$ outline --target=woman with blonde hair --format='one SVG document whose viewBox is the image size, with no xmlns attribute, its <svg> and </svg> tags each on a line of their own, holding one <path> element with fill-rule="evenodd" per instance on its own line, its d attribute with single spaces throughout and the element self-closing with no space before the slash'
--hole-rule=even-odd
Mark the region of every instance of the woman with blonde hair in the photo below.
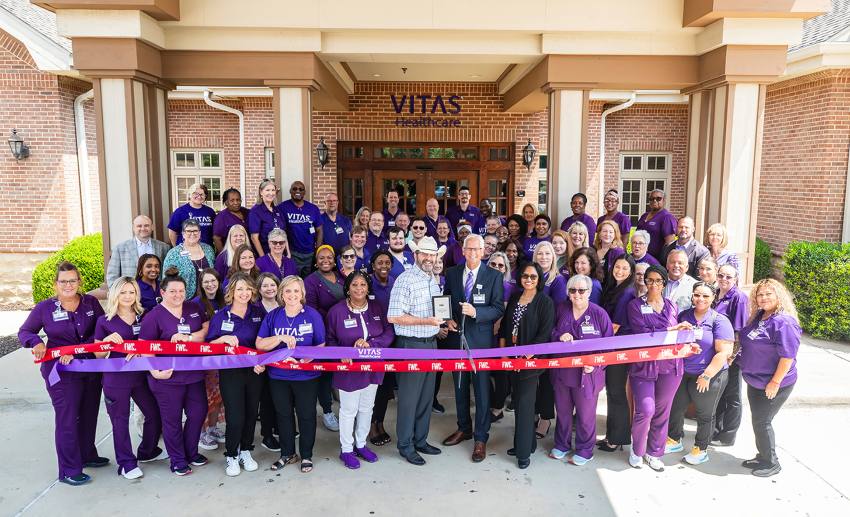
<svg viewBox="0 0 850 517">
<path fill-rule="evenodd" d="M 248 230 L 250 234 L 251 242 L 258 254 L 262 256 L 269 252 L 268 235 L 275 228 L 283 229 L 285 225 L 285 217 L 276 209 L 275 202 L 278 189 L 273 180 L 266 179 L 260 182 L 257 202 L 250 210 L 248 216 Z"/>
<path fill-rule="evenodd" d="M 567 253 L 569 246 L 569 235 L 564 231 L 559 229 L 552 232 L 551 238 L 550 242 L 551 242 L 557 258 L 556 262 L 560 273 L 569 279 L 569 256 Z"/>
<path fill-rule="evenodd" d="M 179 207 L 172 213 L 168 225 L 168 236 L 173 247 L 182 243 L 184 239 L 182 231 L 187 220 L 194 220 L 198 223 L 200 231 L 200 242 L 212 247 L 214 243 L 213 236 L 213 227 L 216 214 L 214 209 L 204 204 L 209 195 L 207 186 L 201 183 L 193 183 L 187 191 L 187 203 Z"/>
<path fill-rule="evenodd" d="M 588 230 L 587 226 L 580 222 L 574 222 L 567 230 L 568 237 L 567 242 L 567 257 L 572 257 L 573 253 L 578 249 L 592 246 L 588 237 Z"/>
<path fill-rule="evenodd" d="M 241 245 L 245 244 L 249 244 L 248 234 L 244 227 L 240 225 L 234 225 L 229 229 L 223 249 L 218 255 L 215 260 L 214 268 L 218 273 L 221 278 L 226 278 L 229 267 L 232 262 L 235 249 Z"/>
<path fill-rule="evenodd" d="M 567 300 L 566 279 L 560 274 L 554 249 L 551 242 L 543 241 L 537 244 L 533 254 L 532 261 L 540 266 L 544 273 L 543 284 L 543 292 L 552 299 L 556 306 L 561 303 Z"/>
<path fill-rule="evenodd" d="M 718 267 L 728 264 L 732 265 L 739 273 L 741 271 L 739 258 L 737 253 L 727 250 L 728 242 L 728 233 L 726 227 L 720 223 L 715 223 L 707 228 L 704 242 L 709 251 L 711 256 L 715 261 Z"/>
<path fill-rule="evenodd" d="M 611 220 L 604 220 L 597 228 L 593 244 L 600 262 L 601 273 L 604 275 L 610 270 L 617 258 L 621 256 L 625 255 L 625 246 L 622 240 L 618 224 Z"/>
<path fill-rule="evenodd" d="M 157 446 L 161 435 L 161 420 L 157 403 L 147 383 L 147 371 L 104 373 L 102 377 L 104 395 L 107 401 L 106 407 L 112 426 L 112 434 L 116 460 L 119 466 L 119 474 L 130 480 L 142 477 L 143 473 L 137 463 L 164 459 L 168 456 Z M 126 340 L 136 340 L 139 336 L 142 311 L 139 285 L 130 277 L 121 277 L 114 282 L 109 290 L 105 314 L 99 317 L 96 323 L 94 338 L 99 341 L 121 344 Z M 133 454 L 129 425 L 131 399 L 145 417 L 140 446 Z M 118 352 L 95 352 L 97 358 L 124 358 L 129 361 L 138 355 Z"/>
<path fill-rule="evenodd" d="M 371 216 L 372 210 L 367 206 L 363 206 L 357 210 L 354 220 L 354 226 L 361 226 L 368 229 L 369 223 Z"/>
<path fill-rule="evenodd" d="M 742 466 L 752 470 L 752 474 L 758 477 L 768 477 L 779 473 L 781 469 L 776 452 L 775 438 L 772 421 L 790 395 L 797 380 L 796 357 L 800 346 L 801 330 L 792 296 L 780 282 L 769 278 L 760 281 L 752 288 L 749 323 L 740 331 L 741 347 L 741 371 L 747 386 L 747 394 L 752 415 L 752 423 L 758 453 L 756 457 L 743 462 Z"/>
</svg>

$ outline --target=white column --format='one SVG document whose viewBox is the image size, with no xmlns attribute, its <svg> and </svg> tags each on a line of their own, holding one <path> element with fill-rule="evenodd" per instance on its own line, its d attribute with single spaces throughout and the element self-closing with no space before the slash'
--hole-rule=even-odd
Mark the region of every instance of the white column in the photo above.
<svg viewBox="0 0 850 517">
<path fill-rule="evenodd" d="M 126 79 L 99 79 L 99 99 L 96 94 L 95 102 L 99 108 L 99 119 L 98 136 L 102 143 L 98 152 L 102 155 L 102 165 L 99 169 L 101 190 L 101 199 L 102 221 L 105 251 L 109 249 L 111 243 L 117 243 L 132 237 L 132 220 L 138 207 L 137 198 L 134 194 L 134 178 L 131 178 L 131 145 L 128 128 L 129 119 L 127 109 L 129 93 Z"/>
<path fill-rule="evenodd" d="M 275 170 L 277 182 L 282 192 L 282 198 L 287 199 L 289 186 L 295 181 L 302 181 L 306 187 L 308 200 L 311 195 L 311 170 L 313 158 L 311 140 L 311 108 L 310 89 L 302 87 L 280 87 L 274 89 L 275 126 Z"/>
<path fill-rule="evenodd" d="M 549 112 L 548 188 L 550 199 L 549 213 L 554 227 L 558 227 L 561 221 L 571 214 L 570 200 L 574 193 L 585 191 L 586 181 L 586 140 L 588 92 L 579 90 L 555 90 L 550 93 Z"/>
</svg>

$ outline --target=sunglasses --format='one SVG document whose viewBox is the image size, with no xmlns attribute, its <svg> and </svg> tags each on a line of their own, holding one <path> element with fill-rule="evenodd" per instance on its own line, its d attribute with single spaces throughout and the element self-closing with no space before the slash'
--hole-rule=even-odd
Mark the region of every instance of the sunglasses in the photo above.
<svg viewBox="0 0 850 517">
<path fill-rule="evenodd" d="M 357 255 L 353 254 L 344 254 L 340 256 L 343 259 L 355 259 Z"/>
<path fill-rule="evenodd" d="M 585 288 L 569 288 L 568 290 L 569 294 L 584 294 L 589 291 Z"/>
<path fill-rule="evenodd" d="M 285 245 L 285 241 L 269 241 L 269 244 L 275 246 L 281 246 Z"/>
<path fill-rule="evenodd" d="M 723 274 L 719 274 L 718 273 L 717 278 L 726 280 L 730 280 L 735 278 L 735 276 L 733 275 Z"/>
<path fill-rule="evenodd" d="M 489 264 L 491 268 L 504 270 L 505 269 L 505 265 L 500 263 L 492 263 L 490 264 Z"/>
<path fill-rule="evenodd" d="M 424 226 L 412 226 L 411 228 L 414 230 L 424 230 L 427 228 Z"/>
<path fill-rule="evenodd" d="M 538 279 L 538 275 L 534 274 L 522 274 L 521 277 L 521 279 L 526 280 L 536 280 Z"/>
<path fill-rule="evenodd" d="M 663 200 L 663 197 L 660 197 L 656 196 L 649 199 L 652 201 L 659 201 Z"/>
</svg>

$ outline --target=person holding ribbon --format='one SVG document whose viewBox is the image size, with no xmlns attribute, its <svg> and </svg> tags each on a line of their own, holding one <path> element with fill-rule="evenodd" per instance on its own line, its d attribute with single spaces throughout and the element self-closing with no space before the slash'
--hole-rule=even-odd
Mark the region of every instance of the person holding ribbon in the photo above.
<svg viewBox="0 0 850 517">
<path fill-rule="evenodd" d="M 164 459 L 168 456 L 158 445 L 162 428 L 159 410 L 157 403 L 148 385 L 146 371 L 131 372 L 105 372 L 102 377 L 103 392 L 112 427 L 112 437 L 119 474 L 130 480 L 142 477 L 143 473 L 137 463 Z M 94 335 L 96 341 L 121 345 L 126 340 L 138 340 L 141 327 L 140 322 L 143 312 L 138 286 L 134 280 L 128 277 L 120 277 L 110 286 L 105 313 L 97 319 Z M 140 444 L 134 456 L 129 428 L 130 399 L 145 416 Z M 97 358 L 124 358 L 128 361 L 138 356 L 115 351 L 95 352 Z"/>
<path fill-rule="evenodd" d="M 339 302 L 330 309 L 327 316 L 327 346 L 352 347 L 360 349 L 391 347 L 395 336 L 392 325 L 387 321 L 383 307 L 376 301 L 370 300 L 371 288 L 368 276 L 362 272 L 356 271 L 347 276 L 344 287 L 345 300 Z M 366 444 L 372 417 L 372 412 L 378 387 L 385 374 L 381 372 L 334 372 L 332 385 L 339 390 L 340 403 L 339 422 L 341 451 L 339 457 L 345 467 L 357 470 L 360 466 L 359 458 L 370 463 L 376 462 L 379 457 Z M 351 359 L 342 361 L 351 364 Z"/>
<path fill-rule="evenodd" d="M 605 367 L 586 365 L 573 368 L 554 368 L 549 370 L 552 384 L 557 415 L 554 446 L 549 455 L 553 459 L 562 459 L 573 451 L 570 463 L 579 466 L 584 465 L 593 458 L 593 450 L 596 440 L 596 412 L 599 393 L 605 385 Z M 561 304 L 557 307 L 555 328 L 552 332 L 552 339 L 563 342 L 609 337 L 613 335 L 613 327 L 609 317 L 603 308 L 589 301 L 592 284 L 591 279 L 583 275 L 574 275 L 568 282 L 569 301 Z M 575 416 L 575 448 L 572 447 L 572 431 Z"/>
<path fill-rule="evenodd" d="M 290 275 L 297 274 L 297 266 L 294 260 L 288 256 L 288 244 L 286 232 L 279 228 L 274 228 L 268 233 L 267 240 L 269 250 L 267 253 L 256 260 L 256 266 L 260 272 L 268 272 L 273 274 L 279 279 Z"/>
<path fill-rule="evenodd" d="M 281 458 L 272 464 L 271 471 L 282 470 L 287 465 L 297 463 L 299 458 L 295 451 L 295 429 L 294 420 L 297 414 L 299 434 L 298 448 L 301 456 L 301 473 L 311 473 L 314 467 L 312 459 L 316 433 L 316 408 L 319 378 L 319 372 L 299 371 L 271 366 L 268 370 L 271 393 L 277 415 L 281 442 Z M 325 346 L 326 337 L 323 319 L 319 312 L 306 304 L 304 282 L 299 276 L 291 275 L 282 279 L 278 292 L 278 301 L 282 305 L 267 314 L 260 327 L 256 344 L 257 349 L 266 352 L 285 346 L 291 349 L 298 347 Z M 302 359 L 301 363 L 308 363 L 312 359 Z M 290 357 L 288 362 L 296 362 Z"/>
<path fill-rule="evenodd" d="M 758 477 L 768 477 L 779 473 L 781 469 L 777 456 L 772 420 L 790 396 L 797 380 L 796 358 L 800 345 L 801 329 L 791 295 L 782 284 L 773 279 L 765 279 L 756 283 L 752 290 L 749 322 L 741 331 L 741 371 L 747 386 L 747 394 L 752 416 L 752 424 L 758 453 L 756 457 L 743 462 L 742 466 L 752 470 L 752 474 Z"/>
<path fill-rule="evenodd" d="M 221 398 L 224 404 L 226 425 L 225 442 L 226 476 L 238 476 L 242 468 L 250 472 L 258 469 L 258 464 L 252 457 L 251 452 L 254 448 L 254 436 L 263 382 L 262 374 L 265 370 L 264 366 L 259 365 L 252 368 L 241 368 L 221 369 L 218 376 Z M 237 272 L 231 278 L 224 298 L 225 304 L 211 319 L 207 338 L 210 343 L 221 343 L 234 347 L 238 346 L 254 348 L 260 326 L 266 314 L 265 308 L 253 302 L 257 294 L 255 284 L 250 276 L 242 272 Z"/>
<path fill-rule="evenodd" d="M 161 268 L 161 260 L 156 254 L 144 254 L 139 257 L 136 272 L 135 279 L 139 288 L 140 298 L 140 302 L 145 312 L 153 308 L 158 303 L 159 289 L 159 279 Z"/>
<path fill-rule="evenodd" d="M 254 249 L 262 256 L 269 252 L 268 235 L 275 228 L 286 230 L 286 219 L 275 206 L 275 202 L 278 188 L 272 179 L 265 179 L 260 182 L 257 202 L 248 212 L 248 229 Z"/>
<path fill-rule="evenodd" d="M 198 444 L 208 408 L 204 381 L 206 373 L 202 370 L 150 370 L 148 384 L 157 401 L 162 421 L 163 438 L 170 460 L 172 472 L 181 477 L 192 473 L 191 466 L 202 466 L 208 463 L 207 458 L 198 453 Z M 162 302 L 149 312 L 142 321 L 139 338 L 143 340 L 159 340 L 181 343 L 203 342 L 206 337 L 209 323 L 203 310 L 196 304 L 186 299 L 186 281 L 171 270 L 167 272 L 160 286 Z M 186 418 L 184 425 L 183 418 L 185 412 Z"/>
<path fill-rule="evenodd" d="M 83 468 L 103 467 L 109 464 L 109 460 L 98 455 L 95 440 L 101 390 L 101 377 L 100 373 L 76 372 L 63 372 L 59 381 L 51 385 L 47 378 L 57 363 L 67 364 L 74 359 L 74 355 L 67 354 L 57 358 L 51 358 L 41 363 L 40 370 L 53 406 L 55 418 L 55 444 L 58 461 L 58 480 L 73 487 L 90 482 L 91 477 L 83 472 Z M 79 293 L 82 279 L 76 266 L 64 260 L 58 265 L 54 279 L 54 296 L 36 304 L 20 328 L 17 336 L 23 347 L 31 349 L 36 360 L 42 360 L 49 349 L 93 342 L 96 320 L 105 313 L 94 296 Z M 43 330 L 48 340 L 46 345 L 38 334 Z M 82 354 L 79 358 L 92 358 L 92 354 Z"/>
<path fill-rule="evenodd" d="M 538 264 L 530 263 L 522 266 L 519 273 L 519 279 L 522 290 L 512 295 L 506 307 L 501 325 L 500 347 L 525 345 L 549 342 L 554 325 L 555 315 L 555 307 L 551 299 L 543 293 L 543 271 Z M 511 456 L 516 456 L 519 469 L 526 469 L 530 464 L 530 455 L 536 450 L 537 442 L 534 423 L 535 407 L 538 379 L 542 371 L 537 369 L 527 369 L 514 372 L 512 399 L 515 410 L 515 427 L 513 445 L 506 453 Z"/>
<path fill-rule="evenodd" d="M 240 245 L 248 244 L 248 236 L 247 232 L 243 226 L 238 224 L 230 227 L 229 231 L 222 250 L 216 257 L 214 265 L 215 268 L 221 278 L 226 278 L 231 262 L 232 263 L 235 251 Z"/>
<path fill-rule="evenodd" d="M 162 266 L 163 270 L 167 270 L 172 266 L 176 267 L 185 284 L 185 295 L 187 300 L 191 300 L 196 294 L 200 273 L 205 269 L 215 264 L 215 255 L 212 246 L 200 241 L 201 225 L 196 219 L 186 219 L 182 225 L 182 232 L 183 242 L 177 245 L 168 252 Z"/>
<path fill-rule="evenodd" d="M 701 349 L 701 353 L 684 358 L 684 375 L 672 403 L 668 436 L 665 453 L 679 452 L 683 450 L 684 423 L 685 413 L 689 404 L 693 403 L 696 410 L 697 429 L 692 450 L 683 459 L 687 464 L 696 465 L 708 462 L 708 448 L 714 429 L 715 410 L 719 399 L 725 388 L 728 376 L 728 360 L 731 354 L 734 337 L 734 332 L 731 324 L 727 318 L 712 308 L 717 294 L 713 284 L 701 281 L 694 284 L 692 299 L 693 306 L 679 314 L 678 321 L 687 325 L 683 328 L 694 329 L 695 341 Z"/>
</svg>

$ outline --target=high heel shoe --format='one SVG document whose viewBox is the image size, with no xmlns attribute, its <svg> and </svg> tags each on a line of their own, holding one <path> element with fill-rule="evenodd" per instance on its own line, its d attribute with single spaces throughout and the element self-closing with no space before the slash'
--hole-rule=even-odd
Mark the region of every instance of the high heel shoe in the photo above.
<svg viewBox="0 0 850 517">
<path fill-rule="evenodd" d="M 537 439 L 542 439 L 547 436 L 551 428 L 551 420 L 545 419 L 546 427 L 544 432 L 539 431 L 540 423 L 544 421 L 544 419 L 539 419 L 536 426 L 535 433 Z"/>
<path fill-rule="evenodd" d="M 599 440 L 596 444 L 599 450 L 606 452 L 610 452 L 621 451 L 623 450 L 623 445 L 612 445 L 607 442 L 607 440 Z"/>
</svg>

